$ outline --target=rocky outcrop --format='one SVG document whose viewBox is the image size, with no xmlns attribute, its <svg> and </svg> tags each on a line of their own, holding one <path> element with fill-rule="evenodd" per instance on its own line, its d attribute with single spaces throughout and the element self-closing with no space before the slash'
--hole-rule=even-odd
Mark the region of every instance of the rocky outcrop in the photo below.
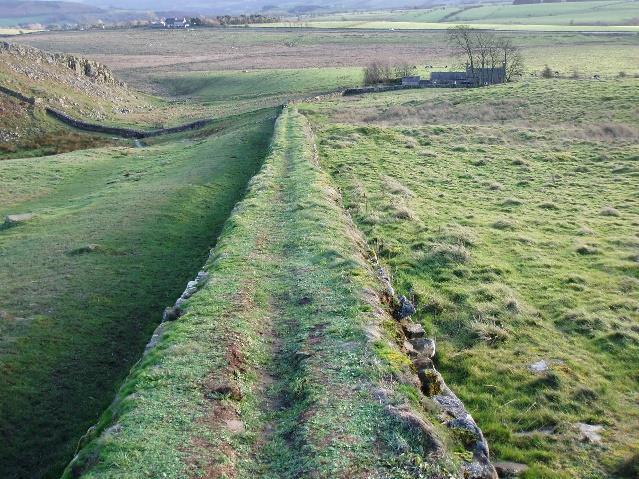
<svg viewBox="0 0 639 479">
<path fill-rule="evenodd" d="M 53 66 L 60 66 L 69 69 L 77 76 L 98 83 L 123 87 L 126 85 L 117 79 L 109 68 L 102 64 L 88 59 L 68 54 L 60 53 L 52 53 L 44 51 L 32 47 L 6 42 L 0 42 L 0 54 L 6 53 L 20 58 L 22 66 L 21 72 L 28 75 L 29 71 L 29 65 L 47 64 Z M 36 69 L 32 67 L 32 74 L 36 74 Z"/>
</svg>

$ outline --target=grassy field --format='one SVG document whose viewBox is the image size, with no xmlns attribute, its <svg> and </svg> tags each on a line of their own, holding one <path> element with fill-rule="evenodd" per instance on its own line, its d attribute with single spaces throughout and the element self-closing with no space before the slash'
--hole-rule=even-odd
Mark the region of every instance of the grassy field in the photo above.
<svg viewBox="0 0 639 479">
<path fill-rule="evenodd" d="M 357 69 L 373 61 L 385 60 L 418 65 L 432 65 L 437 69 L 448 70 L 456 63 L 444 32 L 368 31 L 344 30 L 336 32 L 309 29 L 255 30 L 240 29 L 224 31 L 209 29 L 188 32 L 136 30 L 122 31 L 45 33 L 20 37 L 19 41 L 38 47 L 81 54 L 105 63 L 130 84 L 146 91 L 157 92 L 204 92 L 216 101 L 214 114 L 232 111 L 238 104 L 237 98 L 242 97 L 242 108 L 264 105 L 269 99 L 260 95 L 262 88 L 277 95 L 283 90 L 276 79 L 287 85 L 291 97 L 300 92 L 315 92 L 334 86 L 343 86 L 358 78 Z M 546 64 L 564 75 L 571 75 L 574 69 L 583 75 L 616 76 L 621 70 L 630 75 L 639 74 L 639 36 L 626 34 L 546 33 L 522 32 L 504 34 L 523 49 L 526 74 L 539 74 Z M 201 116 L 207 109 L 194 103 L 184 105 Z M 170 105 L 157 111 L 171 114 L 171 109 L 181 110 Z M 176 91 L 172 84 L 171 77 L 182 87 Z M 226 105 L 217 102 L 227 97 Z"/>
<path fill-rule="evenodd" d="M 306 69 L 269 69 L 233 71 L 199 72 L 159 76 L 151 80 L 167 95 L 174 97 L 187 97 L 195 100 L 199 103 L 220 113 L 282 104 L 288 99 L 301 98 L 361 85 L 363 80 L 363 71 L 359 68 L 308 68 Z"/>
<path fill-rule="evenodd" d="M 637 399 L 639 344 L 639 275 L 637 227 L 639 223 L 637 80 L 612 82 L 536 81 L 470 91 L 421 91 L 377 95 L 304 107 L 320 139 L 320 163 L 330 172 L 358 226 L 392 272 L 399 290 L 415 300 L 422 325 L 438 339 L 437 364 L 472 412 L 489 440 L 494 458 L 528 463 L 527 478 L 567 478 L 636 477 L 639 454 Z M 593 444 L 582 441 L 578 424 L 602 425 L 603 442 Z M 531 364 L 544 360 L 548 369 L 533 373 Z"/>
<path fill-rule="evenodd" d="M 138 357 L 167 305 L 172 303 L 205 259 L 233 205 L 242 195 L 248 179 L 260 168 L 272 131 L 274 109 L 228 120 L 193 138 L 178 136 L 141 149 L 121 147 L 87 150 L 51 157 L 0 161 L 0 215 L 30 213 L 37 215 L 27 223 L 0 230 L 0 373 L 3 379 L 0 383 L 0 476 L 4 478 L 57 478 L 75 449 L 79 437 L 94 422 L 110 402 L 118 385 Z"/>
<path fill-rule="evenodd" d="M 394 342 L 390 317 L 384 315 L 374 292 L 380 285 L 362 255 L 361 245 L 326 176 L 315 162 L 313 139 L 303 117 L 292 109 L 285 109 L 277 123 L 271 152 L 261 172 L 252 180 L 247 197 L 237 206 L 206 266 L 209 279 L 187 303 L 185 315 L 165 326 L 156 347 L 138 364 L 125 383 L 113 407 L 103 417 L 94 439 L 68 469 L 65 478 L 82 472 L 86 478 L 151 477 L 182 478 L 187 477 L 284 478 L 307 477 L 353 478 L 426 476 L 457 471 L 459 460 L 445 454 L 431 456 L 434 436 L 449 440 L 445 430 L 434 426 L 429 434 L 389 413 L 395 406 L 424 419 L 430 419 L 419 403 L 419 391 L 395 379 L 408 362 Z M 381 386 L 387 399 L 379 399 Z M 447 442 L 452 451 L 456 443 Z"/>
<path fill-rule="evenodd" d="M 402 21 L 396 21 L 382 20 L 378 21 L 336 20 L 327 20 L 325 21 L 286 21 L 258 25 L 253 28 L 312 28 L 325 29 L 402 30 L 445 30 L 457 24 L 469 24 L 478 29 L 487 29 L 499 31 L 544 32 L 627 32 L 631 33 L 639 32 L 639 25 L 589 25 L 537 24 L 500 23 L 493 20 L 479 23 L 467 22 L 463 21 L 450 23 L 436 22 Z"/>
<path fill-rule="evenodd" d="M 358 28 L 435 29 L 447 28 L 451 25 L 460 23 L 469 24 L 479 28 L 489 28 L 498 30 L 565 31 L 576 30 L 589 31 L 613 31 L 621 27 L 628 27 L 627 31 L 636 31 L 639 17 L 639 6 L 635 0 L 609 0 L 605 1 L 591 1 L 514 5 L 510 3 L 501 3 L 466 6 L 442 6 L 426 9 L 398 10 L 374 12 L 352 13 L 339 13 L 284 22 L 270 25 L 280 27 L 302 25 L 320 28 Z"/>
<path fill-rule="evenodd" d="M 0 26 L 0 36 L 10 36 L 23 34 L 34 33 L 40 31 L 40 30 L 19 29 L 17 28 L 1 28 Z"/>
</svg>

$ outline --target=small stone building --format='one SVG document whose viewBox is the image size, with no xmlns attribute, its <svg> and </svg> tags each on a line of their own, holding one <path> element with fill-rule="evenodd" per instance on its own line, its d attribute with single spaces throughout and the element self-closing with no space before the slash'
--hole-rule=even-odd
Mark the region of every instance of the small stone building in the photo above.
<svg viewBox="0 0 639 479">
<path fill-rule="evenodd" d="M 402 78 L 402 86 L 435 87 L 441 86 L 448 87 L 461 87 L 482 86 L 501 83 L 506 81 L 505 67 L 476 68 L 472 69 L 468 65 L 465 72 L 431 72 L 430 79 L 424 80 L 417 76 L 408 76 Z"/>
<path fill-rule="evenodd" d="M 402 78 L 402 85 L 405 86 L 419 86 L 420 84 L 421 77 L 419 76 L 406 76 Z"/>
</svg>

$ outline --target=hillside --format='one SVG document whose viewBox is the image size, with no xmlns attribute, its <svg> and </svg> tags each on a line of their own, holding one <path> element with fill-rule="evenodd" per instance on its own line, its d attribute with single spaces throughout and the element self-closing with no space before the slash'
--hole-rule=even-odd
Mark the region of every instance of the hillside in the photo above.
<svg viewBox="0 0 639 479">
<path fill-rule="evenodd" d="M 176 108 L 168 102 L 133 90 L 115 76 L 109 68 L 98 62 L 75 55 L 60 53 L 52 53 L 19 44 L 0 42 L 0 109 L 4 115 L 0 127 L 0 158 L 33 156 L 71 151 L 86 147 L 117 143 L 120 139 L 107 134 L 88 134 L 70 127 L 51 117 L 51 109 L 77 120 L 105 126 L 128 127 L 138 130 L 150 130 L 183 124 L 212 116 L 205 109 L 184 105 Z"/>
<path fill-rule="evenodd" d="M 24 17 L 42 17 L 47 18 L 52 16 L 61 17 L 68 15 L 87 14 L 91 13 L 94 14 L 104 12 L 99 8 L 81 3 L 58 1 L 35 1 L 13 0 L 2 0 L 0 3 L 0 18 L 6 19 Z"/>
<path fill-rule="evenodd" d="M 311 15 L 296 19 L 292 18 L 274 26 L 288 27 L 299 26 L 322 28 L 395 29 L 444 29 L 457 24 L 468 24 L 478 28 L 485 28 L 497 30 L 540 31 L 639 31 L 639 4 L 633 0 L 585 0 L 587 1 L 549 2 L 533 4 L 513 4 L 509 2 L 482 2 L 473 5 L 445 4 L 429 7 L 374 11 L 364 11 L 323 15 Z"/>
<path fill-rule="evenodd" d="M 113 9 L 107 4 L 104 9 L 86 3 L 62 1 L 1 0 L 0 1 L 0 27 L 19 27 L 27 29 L 58 28 L 74 27 L 78 25 L 97 25 L 103 23 L 115 23 L 130 20 L 155 19 L 155 15 L 148 11 L 130 11 L 126 5 L 121 9 Z"/>
</svg>

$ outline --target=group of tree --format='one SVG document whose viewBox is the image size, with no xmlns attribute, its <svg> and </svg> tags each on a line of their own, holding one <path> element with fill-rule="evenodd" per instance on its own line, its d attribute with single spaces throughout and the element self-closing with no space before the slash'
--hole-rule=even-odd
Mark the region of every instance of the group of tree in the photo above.
<svg viewBox="0 0 639 479">
<path fill-rule="evenodd" d="M 194 17 L 188 20 L 191 26 L 228 26 L 270 23 L 278 22 L 280 18 L 259 14 L 253 14 L 249 15 L 237 15 L 235 16 L 227 15 L 212 17 L 207 17 L 203 16 L 199 17 Z"/>
<path fill-rule="evenodd" d="M 372 85 L 386 83 L 392 83 L 406 76 L 409 76 L 415 74 L 417 70 L 416 66 L 405 63 L 392 64 L 388 62 L 375 61 L 367 65 L 364 69 L 364 85 Z"/>
<path fill-rule="evenodd" d="M 522 54 L 518 47 L 512 43 L 511 39 L 505 35 L 499 35 L 491 31 L 476 29 L 466 25 L 459 25 L 448 29 L 448 40 L 458 58 L 467 66 L 473 78 L 478 79 L 486 69 L 493 70 L 504 67 L 504 75 L 505 81 L 510 81 L 523 74 L 524 67 Z"/>
</svg>

